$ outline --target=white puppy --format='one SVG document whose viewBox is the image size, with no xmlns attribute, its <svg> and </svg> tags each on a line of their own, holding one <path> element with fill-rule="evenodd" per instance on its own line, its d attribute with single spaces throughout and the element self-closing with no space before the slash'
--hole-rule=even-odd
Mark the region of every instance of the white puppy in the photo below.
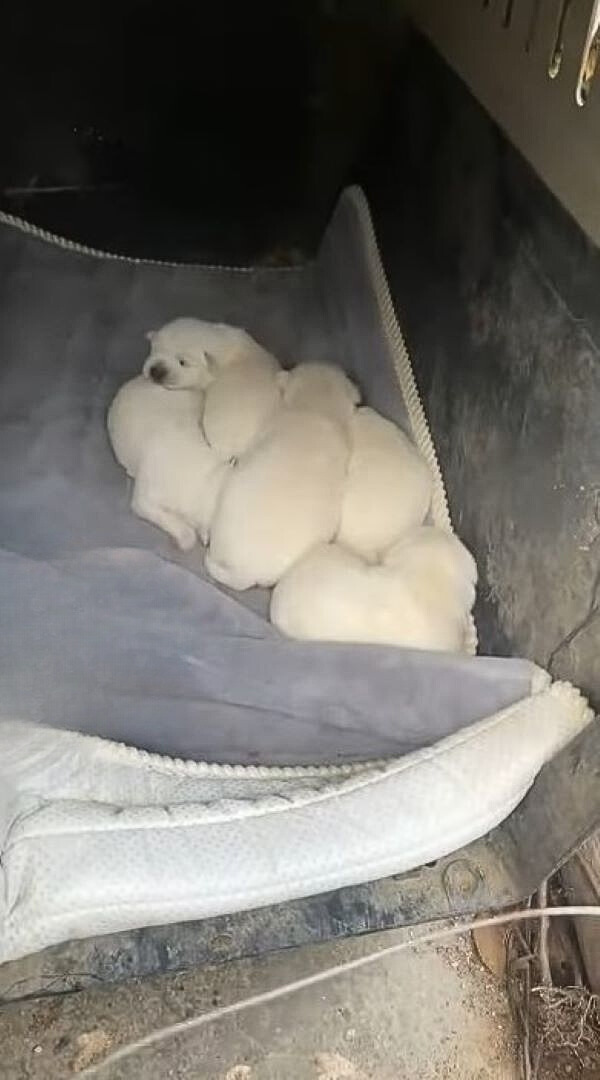
<svg viewBox="0 0 600 1080">
<path fill-rule="evenodd" d="M 281 392 L 277 380 L 279 365 L 275 357 L 261 346 L 244 329 L 192 318 L 178 318 L 147 335 L 151 343 L 151 351 L 144 370 L 166 386 L 185 385 L 186 377 L 195 364 L 204 371 L 204 384 L 207 388 L 203 419 L 204 431 L 208 442 L 226 461 L 245 453 L 268 423 L 280 401 Z"/>
<path fill-rule="evenodd" d="M 338 542 L 375 563 L 390 545 L 407 530 L 423 523 L 430 506 L 432 491 L 432 476 L 427 464 L 414 445 L 396 425 L 385 419 L 371 408 L 363 407 L 356 411 L 351 424 L 352 447 L 343 499 Z"/>
<path fill-rule="evenodd" d="M 293 566 L 274 589 L 271 602 L 271 621 L 286 635 L 300 639 L 392 645 L 429 650 L 458 652 L 464 650 L 469 616 L 475 597 L 476 567 L 472 556 L 456 537 L 431 526 L 421 526 L 411 530 L 392 547 L 379 566 L 368 565 L 361 557 L 337 544 L 319 545 Z"/>
<path fill-rule="evenodd" d="M 349 453 L 348 437 L 338 417 L 351 417 L 359 392 L 341 370 L 318 365 L 300 365 L 286 376 L 285 404 L 280 408 L 266 434 L 237 465 L 223 491 L 215 514 L 206 564 L 209 573 L 220 582 L 240 590 L 256 585 L 272 586 L 291 565 L 316 543 L 331 539 L 338 527 L 343 486 Z"/>
<path fill-rule="evenodd" d="M 188 362 L 196 361 L 205 364 L 210 371 L 210 377 L 214 377 L 219 371 L 234 363 L 251 357 L 273 363 L 274 358 L 243 329 L 225 324 L 206 321 L 190 317 L 180 317 L 171 321 L 156 331 L 149 331 L 146 335 L 151 344 L 151 352 L 149 362 L 177 357 Z"/>
<path fill-rule="evenodd" d="M 108 435 L 116 458 L 132 478 L 136 475 L 143 450 L 157 434 L 192 424 L 199 428 L 204 397 L 200 389 L 184 389 L 172 393 L 151 379 L 141 375 L 125 383 L 118 391 L 109 408 L 107 418 Z"/>
<path fill-rule="evenodd" d="M 281 402 L 281 390 L 278 377 L 280 370 L 276 359 L 266 352 L 260 353 L 249 352 L 218 373 L 207 390 L 203 418 L 204 433 L 210 445 L 225 459 L 238 458 L 249 450 L 256 440 L 265 430 Z"/>
<path fill-rule="evenodd" d="M 282 372 L 278 378 L 283 389 L 283 403 L 290 409 L 304 410 L 324 416 L 339 423 L 347 432 L 361 397 L 358 389 L 338 367 L 322 363 L 301 363 L 290 371 Z"/>
<path fill-rule="evenodd" d="M 195 545 L 198 534 L 205 544 L 208 540 L 214 508 L 230 469 L 207 444 L 197 423 L 158 432 L 144 449 L 139 463 L 131 506 L 137 516 L 156 525 L 171 536 L 182 550 L 189 550 Z"/>
<path fill-rule="evenodd" d="M 188 325 L 198 320 L 181 319 L 147 335 L 152 342 L 150 353 L 143 365 L 142 374 L 130 380 L 119 389 L 108 410 L 107 419 L 108 434 L 116 458 L 131 477 L 135 476 L 143 449 L 160 431 L 167 431 L 191 423 L 199 426 L 204 402 L 204 390 L 214 376 L 206 353 L 200 346 Z"/>
<path fill-rule="evenodd" d="M 206 352 L 198 348 L 193 352 L 169 352 L 166 346 L 156 347 L 153 339 L 150 353 L 143 366 L 142 375 L 167 390 L 206 389 L 214 376 L 213 366 Z M 157 335 L 162 333 L 158 330 Z"/>
</svg>

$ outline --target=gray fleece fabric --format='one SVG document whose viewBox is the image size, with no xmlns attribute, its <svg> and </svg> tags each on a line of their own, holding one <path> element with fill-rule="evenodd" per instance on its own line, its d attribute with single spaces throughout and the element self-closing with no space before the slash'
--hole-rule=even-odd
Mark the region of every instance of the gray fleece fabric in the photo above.
<svg viewBox="0 0 600 1080">
<path fill-rule="evenodd" d="M 0 225 L 0 713 L 103 736 L 163 754 L 212 762 L 282 764 L 341 762 L 398 755 L 430 744 L 529 694 L 534 667 L 526 661 L 451 656 L 384 647 L 299 643 L 283 639 L 266 619 L 267 595 L 258 590 L 232 596 L 205 579 L 200 548 L 180 556 L 164 534 L 135 518 L 129 510 L 129 483 L 112 456 L 105 431 L 105 410 L 120 383 L 139 371 L 147 349 L 144 333 L 181 314 L 242 325 L 287 365 L 308 359 L 341 362 L 360 385 L 366 401 L 410 430 L 384 337 L 354 205 L 343 197 L 315 263 L 301 269 L 241 271 L 154 266 L 101 258 L 63 249 L 6 225 Z"/>
</svg>

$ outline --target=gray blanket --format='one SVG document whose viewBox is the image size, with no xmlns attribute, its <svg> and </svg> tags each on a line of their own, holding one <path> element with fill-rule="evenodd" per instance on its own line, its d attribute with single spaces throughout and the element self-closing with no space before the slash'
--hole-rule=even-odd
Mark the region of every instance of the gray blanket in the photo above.
<svg viewBox="0 0 600 1080">
<path fill-rule="evenodd" d="M 346 199 L 337 210 L 316 263 L 298 271 L 237 271 L 159 267 L 99 258 L 62 249 L 3 225 L 0 231 L 0 712 L 100 735 L 173 756 L 233 763 L 319 763 L 395 755 L 429 744 L 528 694 L 532 667 L 524 661 L 458 657 L 381 647 L 304 644 L 283 640 L 265 618 L 268 597 L 259 591 L 233 597 L 204 579 L 200 547 L 189 556 L 178 556 L 167 537 L 130 514 L 128 482 L 112 456 L 105 433 L 105 410 L 119 384 L 139 370 L 146 351 L 145 332 L 180 314 L 243 325 L 286 364 L 308 359 L 340 361 L 359 382 L 368 403 L 408 427 L 382 332 L 353 205 Z"/>
</svg>

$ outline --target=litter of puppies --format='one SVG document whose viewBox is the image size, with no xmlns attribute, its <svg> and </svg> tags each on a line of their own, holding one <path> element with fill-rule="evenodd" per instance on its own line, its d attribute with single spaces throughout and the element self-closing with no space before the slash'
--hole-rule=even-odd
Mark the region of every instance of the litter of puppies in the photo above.
<svg viewBox="0 0 600 1080">
<path fill-rule="evenodd" d="M 242 328 L 181 317 L 147 334 L 151 349 L 140 374 L 120 388 L 108 410 L 107 429 L 115 457 L 133 480 L 132 511 L 169 534 L 181 550 L 191 550 L 198 540 L 206 546 L 205 569 L 218 582 L 239 591 L 255 586 L 272 587 L 270 619 L 282 633 L 299 639 L 382 644 L 456 652 L 465 649 L 477 575 L 474 559 L 457 537 L 429 523 L 433 479 L 426 461 L 403 430 L 360 402 L 360 392 L 339 366 L 303 362 L 288 371 Z"/>
</svg>

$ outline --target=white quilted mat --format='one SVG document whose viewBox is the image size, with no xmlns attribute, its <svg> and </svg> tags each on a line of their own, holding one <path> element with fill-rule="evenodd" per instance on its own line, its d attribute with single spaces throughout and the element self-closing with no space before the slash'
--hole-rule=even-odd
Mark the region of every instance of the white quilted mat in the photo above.
<svg viewBox="0 0 600 1080">
<path fill-rule="evenodd" d="M 568 684 L 553 684 L 540 673 L 528 698 L 429 748 L 393 761 L 360 766 L 308 768 L 227 767 L 169 760 L 99 739 L 10 720 L 0 721 L 0 962 L 17 958 L 61 941 L 139 927 L 212 916 L 284 901 L 405 871 L 454 851 L 498 824 L 520 802 L 542 765 L 590 722 L 591 714 L 581 695 Z"/>
</svg>

